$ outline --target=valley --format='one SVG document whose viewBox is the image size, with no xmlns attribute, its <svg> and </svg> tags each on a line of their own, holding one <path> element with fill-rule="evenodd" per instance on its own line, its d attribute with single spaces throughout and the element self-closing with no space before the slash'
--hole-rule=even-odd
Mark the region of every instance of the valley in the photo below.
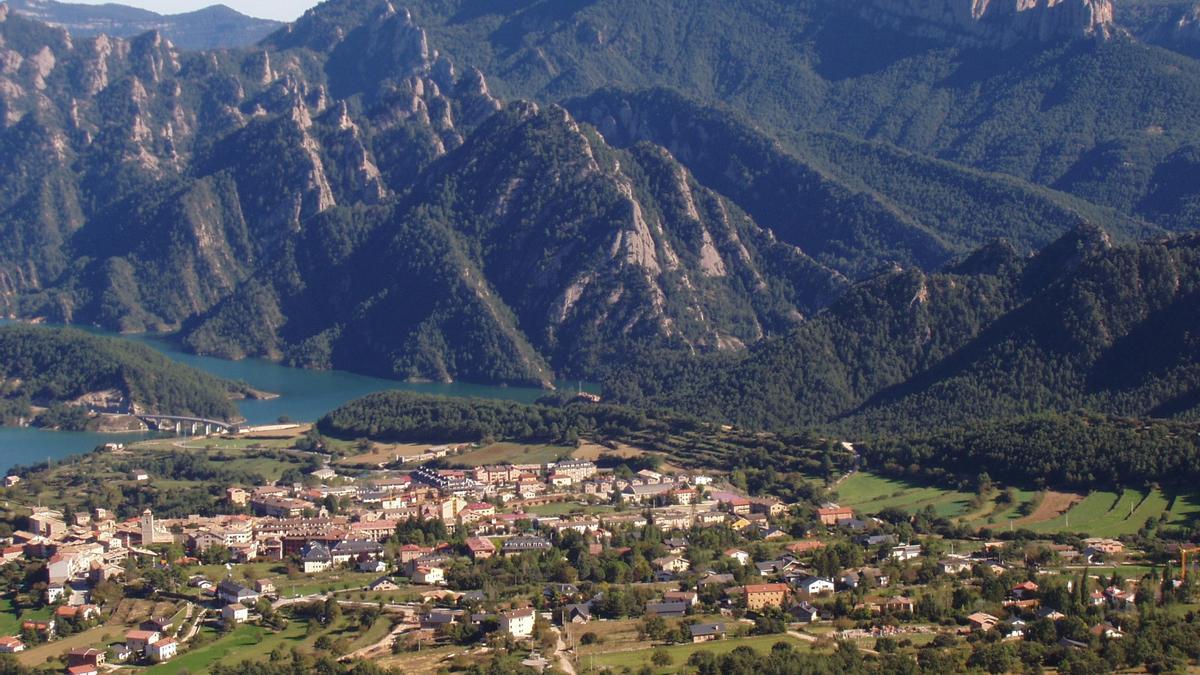
<svg viewBox="0 0 1200 675">
<path fill-rule="evenodd" d="M 323 0 L 287 24 L 256 19 L 220 5 L 182 14 L 40 0 L 0 1 L 0 424 L 0 673 L 290 675 L 683 673 L 687 675 L 1191 672 L 1200 666 L 1200 4 L 1190 0 Z"/>
</svg>

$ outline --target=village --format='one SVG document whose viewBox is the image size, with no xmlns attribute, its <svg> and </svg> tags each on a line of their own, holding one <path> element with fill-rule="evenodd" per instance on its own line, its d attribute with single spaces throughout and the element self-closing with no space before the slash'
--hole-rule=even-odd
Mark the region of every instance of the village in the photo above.
<svg viewBox="0 0 1200 675">
<path fill-rule="evenodd" d="M 567 458 L 538 464 L 495 464 L 464 468 L 433 468 L 406 461 L 390 468 L 351 475 L 326 464 L 293 484 L 224 485 L 220 515 L 159 518 L 149 509 L 124 520 L 101 508 L 87 512 L 35 507 L 1 543 L 7 577 L 24 586 L 8 593 L 36 597 L 37 608 L 0 641 L 0 654 L 49 656 L 72 675 L 167 664 L 196 656 L 189 666 L 204 665 L 205 634 L 217 641 L 244 625 L 277 632 L 289 620 L 368 611 L 381 627 L 338 649 L 343 659 L 388 659 L 410 651 L 520 649 L 526 668 L 572 672 L 646 664 L 678 666 L 702 644 L 765 646 L 776 637 L 816 651 L 846 640 L 872 652 L 970 643 L 1028 641 L 1049 649 L 1078 649 L 1122 637 L 1123 617 L 1161 591 L 1116 575 L 1088 574 L 1089 566 L 1123 561 L 1136 555 L 1115 539 L 956 542 L 832 503 L 813 507 L 744 494 L 719 474 L 661 468 L 602 468 L 593 461 Z M 109 629 L 131 599 L 112 592 L 113 585 L 132 587 L 135 576 L 149 613 L 117 634 Z M 451 451 L 443 446 L 421 453 L 426 459 L 445 458 Z M 137 470 L 127 479 L 139 484 L 155 477 Z"/>
</svg>

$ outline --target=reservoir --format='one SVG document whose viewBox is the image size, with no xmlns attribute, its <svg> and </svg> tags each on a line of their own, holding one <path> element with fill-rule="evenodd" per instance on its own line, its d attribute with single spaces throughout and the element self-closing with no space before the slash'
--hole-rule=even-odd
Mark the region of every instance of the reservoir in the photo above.
<svg viewBox="0 0 1200 675">
<path fill-rule="evenodd" d="M 148 336 L 122 336 L 94 331 L 100 334 L 141 343 L 154 348 L 178 362 L 226 379 L 243 381 L 255 389 L 280 395 L 276 399 L 238 401 L 238 407 L 248 423 L 254 425 L 271 424 L 284 417 L 297 421 L 312 421 L 346 402 L 373 392 L 394 389 L 435 395 L 500 399 L 530 403 L 546 393 L 541 389 L 479 385 L 463 383 L 411 383 L 338 371 L 316 371 L 289 367 L 259 359 L 233 361 L 185 353 L 166 339 Z M 106 442 L 126 442 L 146 438 L 150 434 L 110 434 L 46 431 L 29 428 L 0 427 L 0 473 L 15 465 L 25 465 L 87 451 Z"/>
</svg>

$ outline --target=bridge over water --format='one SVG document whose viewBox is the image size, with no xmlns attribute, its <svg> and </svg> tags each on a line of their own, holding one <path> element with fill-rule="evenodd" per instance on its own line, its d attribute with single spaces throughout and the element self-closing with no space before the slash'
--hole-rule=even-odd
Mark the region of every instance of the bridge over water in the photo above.
<svg viewBox="0 0 1200 675">
<path fill-rule="evenodd" d="M 153 430 L 169 432 L 179 436 L 191 436 L 233 433 L 238 431 L 240 424 L 219 420 L 182 416 L 141 414 L 136 416 Z"/>
</svg>

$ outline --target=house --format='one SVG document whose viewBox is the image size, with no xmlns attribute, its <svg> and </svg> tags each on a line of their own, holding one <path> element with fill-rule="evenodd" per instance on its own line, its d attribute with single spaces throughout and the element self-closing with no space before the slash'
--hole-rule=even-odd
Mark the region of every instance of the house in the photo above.
<svg viewBox="0 0 1200 675">
<path fill-rule="evenodd" d="M 236 624 L 245 623 L 249 618 L 249 612 L 248 608 L 240 604 L 230 604 L 222 607 L 222 620 L 228 624 Z"/>
<path fill-rule="evenodd" d="M 462 610 L 433 609 L 420 617 L 420 625 L 422 629 L 437 628 L 458 622 L 459 618 L 465 614 Z"/>
<path fill-rule="evenodd" d="M 698 594 L 693 591 L 674 591 L 664 593 L 663 598 L 664 602 L 682 602 L 686 604 L 690 607 L 695 607 L 699 600 Z"/>
<path fill-rule="evenodd" d="M 4 480 L 4 487 L 11 487 L 17 484 L 21 481 L 21 477 L 18 475 L 7 475 Z"/>
<path fill-rule="evenodd" d="M 799 580 L 796 584 L 797 590 L 806 593 L 811 596 L 818 595 L 825 592 L 831 593 L 835 591 L 835 585 L 830 579 L 819 577 L 810 576 Z"/>
<path fill-rule="evenodd" d="M 249 605 L 257 602 L 260 594 L 255 590 L 242 585 L 230 579 L 226 579 L 217 585 L 217 589 L 216 593 L 219 600 L 228 604 L 239 603 Z"/>
<path fill-rule="evenodd" d="M 169 634 L 174 629 L 174 624 L 171 619 L 160 617 L 153 617 L 142 621 L 139 625 L 139 629 L 147 631 L 157 632 L 163 635 Z"/>
<path fill-rule="evenodd" d="M 1024 637 L 1027 624 L 1024 620 L 1018 619 L 1007 622 L 1007 626 L 1002 626 L 1003 633 L 1003 637 L 1007 639 L 1021 639 Z"/>
<path fill-rule="evenodd" d="M 388 564 L 383 559 L 367 559 L 359 563 L 356 567 L 357 570 L 361 572 L 372 573 L 382 573 L 388 570 Z"/>
<path fill-rule="evenodd" d="M 548 550 L 552 548 L 552 544 L 546 539 L 542 537 L 529 535 L 521 535 L 509 538 L 504 541 L 502 547 L 502 552 L 505 557 L 509 557 L 521 554 L 527 552 L 539 552 Z"/>
<path fill-rule="evenodd" d="M 99 671 L 97 666 L 89 664 L 79 664 L 81 665 L 69 666 L 68 667 L 65 672 L 69 675 L 98 675 Z"/>
<path fill-rule="evenodd" d="M 761 576 L 769 576 L 793 573 L 800 569 L 801 565 L 799 561 L 793 557 L 788 555 L 779 559 L 765 562 L 755 563 L 756 568 Z"/>
<path fill-rule="evenodd" d="M 837 521 L 836 526 L 840 529 L 855 532 L 860 532 L 865 531 L 868 527 L 868 523 L 863 520 L 855 518 L 844 518 Z"/>
<path fill-rule="evenodd" d="M 509 634 L 515 638 L 528 637 L 532 635 L 536 614 L 533 608 L 525 608 L 500 613 L 500 630 Z"/>
<path fill-rule="evenodd" d="M 660 570 L 675 573 L 681 573 L 687 571 L 690 567 L 690 562 L 686 559 L 675 555 L 653 559 L 652 564 Z"/>
<path fill-rule="evenodd" d="M 584 624 L 590 621 L 592 618 L 590 603 L 572 603 L 564 606 L 561 610 L 561 622 L 564 624 Z"/>
<path fill-rule="evenodd" d="M 466 540 L 466 545 L 473 560 L 481 560 L 493 557 L 496 553 L 496 548 L 490 539 L 479 537 L 473 537 Z"/>
<path fill-rule="evenodd" d="M 35 633 L 47 640 L 53 639 L 55 635 L 57 624 L 56 619 L 51 619 L 46 621 L 36 620 L 27 620 L 22 623 L 22 631 Z"/>
<path fill-rule="evenodd" d="M 259 579 L 255 581 L 254 591 L 261 595 L 275 595 L 276 590 L 272 580 L 268 579 Z"/>
<path fill-rule="evenodd" d="M 1058 621 L 1066 618 L 1065 614 L 1052 608 L 1046 607 L 1042 607 L 1037 613 L 1038 618 L 1044 618 L 1053 621 Z"/>
<path fill-rule="evenodd" d="M 553 583 L 545 586 L 543 590 L 543 595 L 548 598 L 552 599 L 558 597 L 568 597 L 578 595 L 581 591 L 575 584 L 567 583 Z"/>
<path fill-rule="evenodd" d="M 414 583 L 423 584 L 439 584 L 444 583 L 445 579 L 443 567 L 438 566 L 418 566 L 414 571 L 412 575 L 412 579 Z"/>
<path fill-rule="evenodd" d="M 110 646 L 109 653 L 112 661 L 119 662 L 123 662 L 127 661 L 132 657 L 133 653 L 126 643 L 120 643 Z"/>
<path fill-rule="evenodd" d="M 385 576 L 378 579 L 369 584 L 368 589 L 375 592 L 399 590 L 399 585 L 390 577 Z"/>
<path fill-rule="evenodd" d="M 767 606 L 782 607 L 788 595 L 790 589 L 786 584 L 778 583 L 770 584 L 749 584 L 744 587 L 744 594 L 747 608 L 751 610 L 760 610 Z"/>
<path fill-rule="evenodd" d="M 967 617 L 968 624 L 973 632 L 984 632 L 989 631 L 996 627 L 999 623 L 999 619 L 989 614 L 978 612 Z"/>
<path fill-rule="evenodd" d="M 1032 581 L 1026 581 L 1014 586 L 1010 591 L 1010 595 L 1017 600 L 1024 600 L 1035 596 L 1039 589 L 1039 585 Z"/>
<path fill-rule="evenodd" d="M 698 581 L 698 586 L 703 586 L 718 585 L 723 586 L 732 584 L 736 581 L 732 574 L 722 573 L 716 573 L 710 571 Z"/>
<path fill-rule="evenodd" d="M 819 611 L 812 605 L 805 600 L 793 607 L 790 612 L 800 623 L 813 623 L 817 621 L 819 617 Z"/>
<path fill-rule="evenodd" d="M 839 521 L 850 519 L 854 517 L 853 509 L 846 507 L 842 507 L 835 504 L 829 504 L 817 510 L 817 514 L 822 524 L 828 526 L 834 526 L 839 524 Z"/>
<path fill-rule="evenodd" d="M 166 638 L 149 645 L 146 649 L 146 655 L 151 661 L 158 662 L 165 662 L 177 655 L 178 643 L 174 638 Z"/>
<path fill-rule="evenodd" d="M 1090 633 L 1094 636 L 1109 639 L 1120 639 L 1124 637 L 1124 633 L 1109 622 L 1102 622 L 1090 628 Z"/>
<path fill-rule="evenodd" d="M 355 561 L 365 561 L 380 557 L 383 552 L 383 545 L 373 540 L 367 540 L 348 539 L 339 542 L 329 551 L 334 565 L 340 565 Z"/>
<path fill-rule="evenodd" d="M 938 566 L 942 573 L 948 575 L 971 571 L 973 563 L 970 559 L 960 556 L 951 556 L 940 560 Z"/>
<path fill-rule="evenodd" d="M 890 549 L 889 558 L 900 561 L 907 561 L 919 557 L 922 552 L 922 547 L 918 544 L 901 544 Z"/>
<path fill-rule="evenodd" d="M 883 611 L 894 614 L 912 614 L 916 604 L 909 598 L 905 596 L 895 596 L 884 600 L 881 604 Z"/>
<path fill-rule="evenodd" d="M 304 574 L 312 574 L 322 572 L 331 568 L 333 564 L 333 557 L 329 549 L 324 545 L 318 542 L 310 542 L 299 552 Z"/>
<path fill-rule="evenodd" d="M 1095 538 L 1088 538 L 1083 541 L 1084 545 L 1088 548 L 1096 552 L 1109 556 L 1123 553 L 1125 549 L 1125 545 L 1121 542 L 1113 539 Z"/>
<path fill-rule="evenodd" d="M 743 566 L 749 564 L 752 560 L 752 558 L 748 552 L 738 549 L 729 549 L 724 551 L 724 555 L 733 559 Z"/>
<path fill-rule="evenodd" d="M 131 630 L 125 634 L 125 643 L 132 652 L 141 654 L 146 652 L 147 648 L 151 645 L 161 640 L 162 636 L 157 631 Z"/>
<path fill-rule="evenodd" d="M 22 640 L 15 636 L 6 636 L 4 637 L 0 637 L 0 653 L 5 653 L 10 654 L 19 653 L 27 649 Z"/>
<path fill-rule="evenodd" d="M 726 632 L 725 627 L 723 623 L 702 623 L 691 625 L 690 631 L 693 643 L 701 643 L 725 638 Z"/>
<path fill-rule="evenodd" d="M 1112 608 L 1117 609 L 1132 607 L 1135 603 L 1135 598 L 1134 594 L 1122 590 L 1114 586 L 1111 586 L 1105 589 L 1104 594 L 1109 603 Z"/>
<path fill-rule="evenodd" d="M 686 602 L 648 602 L 645 607 L 646 613 L 658 616 L 664 618 L 678 618 L 686 616 L 689 606 Z"/>
<path fill-rule="evenodd" d="M 413 544 L 405 544 L 399 548 L 399 561 L 402 565 L 406 564 L 412 560 L 427 554 L 432 553 L 433 549 L 428 547 L 423 547 Z"/>
</svg>

